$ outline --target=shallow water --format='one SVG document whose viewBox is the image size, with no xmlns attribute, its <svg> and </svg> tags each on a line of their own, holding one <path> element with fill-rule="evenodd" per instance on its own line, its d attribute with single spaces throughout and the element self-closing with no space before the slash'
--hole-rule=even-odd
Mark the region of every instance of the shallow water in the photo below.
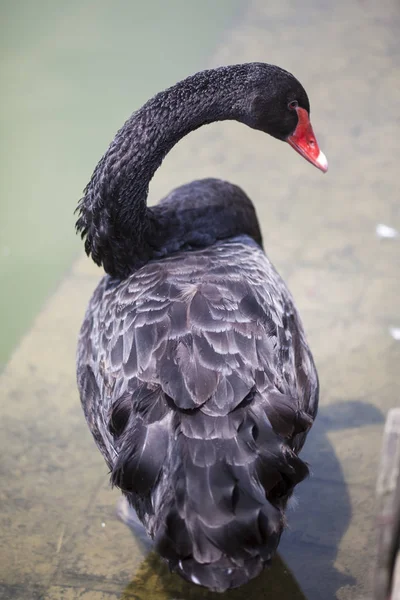
<svg viewBox="0 0 400 600">
<path fill-rule="evenodd" d="M 224 595 L 210 594 L 169 574 L 154 554 L 148 554 L 139 540 L 115 517 L 116 490 L 109 490 L 107 471 L 86 427 L 79 404 L 74 375 L 74 358 L 77 333 L 87 302 L 100 274 L 85 258 L 80 258 L 61 282 L 14 351 L 1 376 L 0 497 L 0 599 L 87 600 L 154 599 L 158 600 L 245 599 L 359 600 L 369 595 L 374 554 L 374 493 L 385 414 L 398 403 L 400 342 L 392 337 L 390 327 L 400 327 L 400 239 L 379 239 L 374 231 L 378 222 L 400 229 L 398 178 L 400 78 L 400 9 L 396 1 L 346 3 L 309 0 L 300 7 L 296 0 L 271 3 L 255 0 L 240 11 L 223 14 L 214 40 L 196 67 L 264 59 L 294 71 L 310 93 L 314 130 L 331 166 L 325 177 L 283 145 L 234 123 L 216 124 L 193 133 L 172 151 L 150 187 L 152 202 L 178 184 L 203 176 L 217 176 L 239 184 L 255 202 L 262 225 L 266 250 L 289 284 L 303 319 L 320 374 L 322 407 L 302 454 L 311 466 L 312 476 L 297 489 L 298 507 L 289 513 L 289 524 L 272 567 L 249 585 Z M 116 72 L 101 98 L 102 70 L 97 64 L 96 95 L 84 89 L 85 101 L 73 109 L 80 117 L 80 127 L 71 131 L 69 122 L 59 123 L 54 135 L 71 135 L 83 162 L 77 175 L 74 163 L 59 159 L 65 180 L 72 178 L 74 190 L 67 186 L 69 212 L 109 138 L 133 108 L 127 93 L 112 92 L 126 73 Z M 42 300 L 47 285 L 23 277 L 32 268 L 22 253 L 14 276 L 19 285 L 14 309 L 2 314 L 2 329 L 12 319 L 20 329 L 20 315 Z M 71 257 L 58 258 L 58 244 L 33 220 L 21 236 L 31 236 L 33 249 L 43 236 L 45 253 L 33 261 L 41 273 L 53 259 L 58 276 Z M 91 26 L 91 44 L 105 33 L 93 25 L 95 3 L 86 2 L 79 19 L 81 48 L 85 48 L 85 33 Z M 65 214 L 56 203 L 59 223 L 52 221 L 50 229 L 61 239 L 68 234 Z M 64 188 L 56 172 L 41 174 L 46 199 L 53 187 Z M 146 90 L 146 95 L 172 82 L 162 68 Z M 124 12 L 105 18 L 116 40 Z M 29 187 L 29 178 L 17 180 L 14 204 Z M 67 52 L 64 65 L 73 72 L 80 58 Z M 71 29 L 67 22 L 58 44 L 67 44 Z M 108 117 L 111 104 L 112 120 L 98 132 L 95 125 Z M 44 154 L 31 167 L 43 170 Z M 34 137 L 29 135 L 25 152 L 34 147 Z M 47 215 L 51 205 L 37 207 Z M 57 89 L 61 99 L 64 74 Z M 7 281 L 14 281 L 13 267 Z M 139 18 L 131 20 L 133 31 Z"/>
</svg>

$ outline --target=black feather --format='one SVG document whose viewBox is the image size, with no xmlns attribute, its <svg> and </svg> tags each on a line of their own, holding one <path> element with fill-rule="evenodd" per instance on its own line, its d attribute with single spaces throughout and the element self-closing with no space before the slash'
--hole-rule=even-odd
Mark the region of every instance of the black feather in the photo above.
<svg viewBox="0 0 400 600">
<path fill-rule="evenodd" d="M 168 431 L 162 424 L 156 423 L 146 426 L 142 421 L 137 420 L 130 434 L 121 446 L 118 458 L 112 472 L 111 480 L 113 485 L 117 486 L 126 492 L 144 495 L 148 493 L 156 483 L 163 465 L 166 459 L 168 450 Z"/>
<path fill-rule="evenodd" d="M 127 425 L 132 412 L 133 407 L 131 394 L 127 393 L 122 396 L 116 400 L 112 408 L 111 416 L 109 424 L 109 429 L 111 434 L 115 437 L 119 437 L 123 432 Z"/>
</svg>

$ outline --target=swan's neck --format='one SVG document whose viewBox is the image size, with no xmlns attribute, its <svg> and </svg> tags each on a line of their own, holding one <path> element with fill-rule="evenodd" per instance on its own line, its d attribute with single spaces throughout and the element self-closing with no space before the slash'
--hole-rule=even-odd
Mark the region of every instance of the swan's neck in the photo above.
<svg viewBox="0 0 400 600">
<path fill-rule="evenodd" d="M 132 116 L 120 130 L 96 168 L 79 206 L 80 216 L 76 226 L 86 239 L 85 248 L 96 263 L 103 266 L 107 272 L 116 277 L 124 277 L 152 257 L 159 237 L 153 213 L 145 208 L 149 182 L 165 156 L 182 137 L 206 123 L 229 119 L 247 121 L 242 100 L 246 96 L 245 87 L 250 83 L 248 74 L 240 64 L 236 67 L 225 67 L 200 73 L 157 95 Z"/>
</svg>

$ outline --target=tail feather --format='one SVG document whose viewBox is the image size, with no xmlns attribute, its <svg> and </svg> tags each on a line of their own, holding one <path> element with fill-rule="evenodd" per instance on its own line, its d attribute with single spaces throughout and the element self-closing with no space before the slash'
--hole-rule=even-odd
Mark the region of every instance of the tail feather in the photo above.
<svg viewBox="0 0 400 600">
<path fill-rule="evenodd" d="M 213 415 L 198 409 L 186 411 L 171 407 L 172 400 L 158 388 L 150 390 L 145 387 L 137 392 L 135 405 L 130 395 L 122 396 L 114 405 L 109 428 L 120 452 L 112 473 L 112 481 L 125 492 L 154 541 L 158 551 L 168 562 L 171 568 L 188 580 L 220 592 L 238 586 L 257 575 L 275 552 L 285 524 L 284 509 L 293 489 L 309 472 L 291 446 L 294 435 L 303 435 L 309 425 L 306 416 L 296 409 L 294 401 L 277 392 L 262 395 L 254 390 L 232 411 L 222 416 L 218 410 Z"/>
<path fill-rule="evenodd" d="M 273 430 L 261 403 L 256 399 L 252 403 L 225 416 L 209 416 L 199 412 L 181 416 L 170 457 L 172 461 L 169 482 L 169 501 L 159 513 L 155 507 L 156 517 L 154 535 L 157 551 L 169 561 L 170 568 L 188 580 L 216 591 L 221 591 L 241 585 L 258 574 L 276 550 L 285 523 L 284 508 L 294 486 L 308 474 L 307 467 L 290 448 L 286 441 Z"/>
</svg>

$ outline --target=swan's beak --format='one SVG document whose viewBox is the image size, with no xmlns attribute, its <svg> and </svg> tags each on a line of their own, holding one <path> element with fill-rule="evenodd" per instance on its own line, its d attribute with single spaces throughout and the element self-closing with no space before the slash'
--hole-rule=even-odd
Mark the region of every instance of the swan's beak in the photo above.
<svg viewBox="0 0 400 600">
<path fill-rule="evenodd" d="M 308 112 L 304 109 L 299 107 L 297 108 L 298 120 L 298 124 L 293 134 L 287 138 L 287 142 L 301 155 L 312 164 L 325 173 L 328 169 L 328 163 L 326 157 L 322 151 L 320 150 L 310 122 Z"/>
</svg>

